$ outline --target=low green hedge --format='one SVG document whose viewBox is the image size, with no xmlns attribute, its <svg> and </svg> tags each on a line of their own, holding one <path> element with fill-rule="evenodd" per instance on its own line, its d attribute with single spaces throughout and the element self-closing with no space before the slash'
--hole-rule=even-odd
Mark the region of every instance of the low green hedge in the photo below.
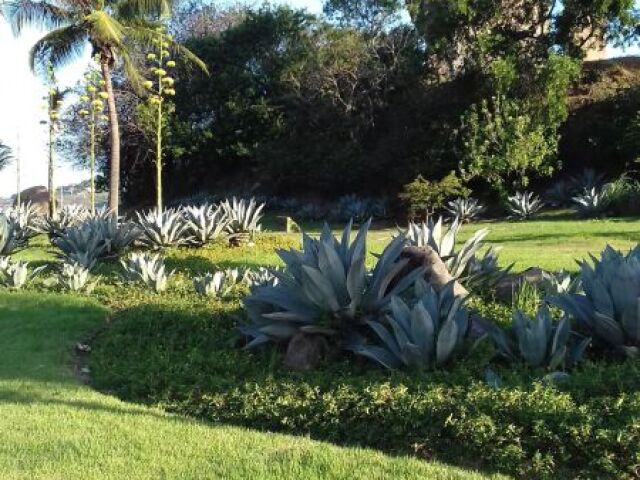
<svg viewBox="0 0 640 480">
<path fill-rule="evenodd" d="M 270 349 L 249 353 L 238 348 L 234 325 L 240 313 L 239 302 L 197 304 L 192 298 L 158 297 L 158 302 L 122 311 L 115 316 L 113 325 L 96 340 L 91 365 L 96 386 L 129 399 L 157 404 L 169 410 L 217 422 L 237 424 L 257 429 L 301 434 L 340 444 L 355 444 L 377 448 L 390 453 L 412 453 L 425 458 L 435 458 L 460 465 L 514 474 L 519 478 L 636 478 L 640 477 L 640 361 L 610 361 L 586 362 L 570 379 L 556 386 L 542 382 L 543 372 L 494 367 L 503 378 L 503 386 L 496 390 L 482 380 L 492 352 L 487 345 L 450 370 L 421 375 L 385 372 L 353 358 L 330 359 L 316 371 L 304 373 L 287 372 L 280 365 L 280 353 Z M 509 309 L 490 304 L 486 309 L 506 321 Z"/>
</svg>

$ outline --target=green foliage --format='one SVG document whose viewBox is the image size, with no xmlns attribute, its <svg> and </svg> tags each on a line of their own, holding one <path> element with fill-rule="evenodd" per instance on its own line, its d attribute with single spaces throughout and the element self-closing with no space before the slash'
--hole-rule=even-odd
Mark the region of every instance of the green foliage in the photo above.
<svg viewBox="0 0 640 480">
<path fill-rule="evenodd" d="M 427 218 L 444 207 L 446 201 L 459 196 L 466 197 L 471 192 L 454 172 L 451 172 L 439 181 L 432 181 L 425 179 L 422 175 L 418 175 L 412 182 L 405 185 L 402 192 L 399 194 L 399 198 L 407 205 L 409 214 L 411 218 Z"/>
<path fill-rule="evenodd" d="M 547 137 L 545 124 L 538 124 L 528 111 L 528 107 L 522 101 L 508 99 L 500 94 L 472 107 L 462 120 L 464 156 L 460 166 L 464 179 L 483 178 L 499 193 L 503 193 L 510 187 L 523 188 L 528 185 L 530 173 L 548 175 L 552 174 L 554 162 L 553 156 L 556 151 L 557 137 Z"/>
<path fill-rule="evenodd" d="M 11 148 L 0 141 L 0 170 L 4 169 L 4 168 L 10 164 L 13 159 L 13 156 Z"/>
<path fill-rule="evenodd" d="M 609 246 L 602 252 L 600 258 L 592 257 L 593 265 L 586 261 L 581 262 L 581 280 L 584 293 L 567 293 L 550 297 L 548 301 L 560 308 L 577 321 L 582 329 L 590 333 L 601 347 L 615 353 L 635 358 L 640 351 L 640 245 L 625 255 Z"/>
<path fill-rule="evenodd" d="M 497 390 L 484 383 L 484 371 L 492 352 L 479 349 L 467 360 L 454 363 L 448 371 L 419 375 L 382 371 L 353 360 L 328 362 L 313 372 L 291 372 L 279 366 L 274 350 L 243 351 L 233 347 L 238 304 L 235 300 L 205 305 L 177 292 L 153 305 L 144 297 L 144 307 L 125 308 L 115 313 L 113 325 L 94 344 L 91 359 L 92 377 L 98 388 L 115 392 L 123 398 L 148 402 L 166 409 L 216 423 L 239 425 L 252 429 L 312 436 L 335 444 L 356 444 L 396 454 L 414 454 L 459 465 L 472 461 L 475 469 L 505 472 L 517 478 L 634 478 L 637 460 L 640 369 L 636 362 L 583 364 L 564 382 L 556 386 L 539 382 L 539 375 L 514 367 L 507 370 L 498 369 L 504 384 Z M 508 326 L 511 312 L 509 307 L 474 302 L 470 307 L 480 310 L 481 315 Z"/>
<path fill-rule="evenodd" d="M 612 211 L 617 215 L 624 216 L 634 215 L 635 216 L 640 215 L 640 181 L 633 179 L 626 175 L 622 176 L 608 184 L 608 194 L 610 201 Z"/>
</svg>

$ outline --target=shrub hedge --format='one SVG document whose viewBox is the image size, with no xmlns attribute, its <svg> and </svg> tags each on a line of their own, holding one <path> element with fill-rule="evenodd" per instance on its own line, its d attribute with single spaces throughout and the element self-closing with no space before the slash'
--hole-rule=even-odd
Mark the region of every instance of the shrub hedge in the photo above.
<svg viewBox="0 0 640 480">
<path fill-rule="evenodd" d="M 125 398 L 160 405 L 169 410 L 216 422 L 236 424 L 256 429 L 300 434 L 341 444 L 355 444 L 377 448 L 390 453 L 409 453 L 491 471 L 500 471 L 524 478 L 637 478 L 640 474 L 640 362 L 605 360 L 587 362 L 565 382 L 553 386 L 543 380 L 545 372 L 494 366 L 504 381 L 497 390 L 485 383 L 483 374 L 492 354 L 488 344 L 451 370 L 422 375 L 385 372 L 353 358 L 329 359 L 319 370 L 305 373 L 289 372 L 281 368 L 280 352 L 268 348 L 254 353 L 240 350 L 234 328 L 240 311 L 239 300 L 198 304 L 188 297 L 160 296 L 155 303 L 124 310 L 115 315 L 113 326 L 98 337 L 90 363 L 96 387 L 114 392 Z M 511 308 L 488 303 L 481 308 L 506 322 Z"/>
</svg>

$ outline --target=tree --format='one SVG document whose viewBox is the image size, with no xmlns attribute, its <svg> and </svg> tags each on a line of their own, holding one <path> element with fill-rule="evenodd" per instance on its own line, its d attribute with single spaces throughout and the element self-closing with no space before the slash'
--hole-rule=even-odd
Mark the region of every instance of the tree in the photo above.
<svg viewBox="0 0 640 480">
<path fill-rule="evenodd" d="M 135 89 L 141 90 L 141 76 L 133 60 L 134 46 L 151 44 L 156 35 L 155 26 L 149 19 L 163 17 L 169 14 L 171 5 L 168 0 L 52 0 L 44 1 L 20 0 L 7 3 L 3 11 L 16 35 L 29 25 L 54 29 L 37 41 L 30 51 L 30 68 L 50 62 L 56 67 L 61 66 L 78 57 L 89 43 L 99 62 L 106 90 L 110 130 L 110 153 L 109 208 L 117 213 L 119 206 L 120 180 L 120 137 L 118 117 L 112 79 L 112 73 L 117 60 L 121 60 L 127 77 Z M 182 57 L 206 71 L 206 66 L 187 49 L 170 40 L 168 48 L 176 56 Z"/>
<path fill-rule="evenodd" d="M 52 63 L 47 68 L 49 88 L 47 96 L 43 98 L 46 102 L 47 112 L 47 120 L 42 122 L 48 126 L 48 180 L 49 202 L 49 217 L 56 217 L 57 213 L 56 200 L 56 188 L 54 182 L 54 161 L 55 139 L 60 123 L 60 111 L 66 91 L 62 91 L 57 87 Z"/>
<path fill-rule="evenodd" d="M 0 141 L 0 171 L 6 167 L 10 164 L 13 159 L 12 149 L 7 145 L 6 145 Z"/>
</svg>

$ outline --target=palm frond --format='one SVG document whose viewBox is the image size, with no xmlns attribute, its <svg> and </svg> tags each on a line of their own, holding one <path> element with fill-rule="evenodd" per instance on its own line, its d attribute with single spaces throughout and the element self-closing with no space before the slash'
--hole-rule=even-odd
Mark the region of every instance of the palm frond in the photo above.
<svg viewBox="0 0 640 480">
<path fill-rule="evenodd" d="M 37 64 L 41 64 L 45 61 L 50 61 L 55 68 L 63 66 L 69 62 L 74 60 L 82 54 L 87 45 L 88 33 L 83 26 L 75 24 L 53 30 L 37 41 L 31 49 L 29 55 L 29 61 L 31 69 L 35 70 Z"/>
<path fill-rule="evenodd" d="M 10 147 L 9 146 L 4 144 L 0 141 L 0 170 L 1 170 L 9 164 L 13 159 L 12 151 Z"/>
<path fill-rule="evenodd" d="M 104 10 L 94 10 L 83 19 L 83 26 L 87 31 L 91 39 L 92 43 L 106 45 L 113 47 L 119 48 L 123 47 L 125 38 L 125 27 L 119 21 Z"/>
<path fill-rule="evenodd" d="M 120 0 L 111 2 L 118 18 L 124 21 L 134 21 L 137 19 L 150 17 L 157 18 L 162 18 L 170 15 L 173 9 L 175 2 L 172 0 Z"/>
<path fill-rule="evenodd" d="M 151 45 L 158 35 L 153 23 L 137 20 L 126 25 L 126 33 L 127 37 L 138 43 L 145 45 Z M 196 55 L 187 48 L 182 45 L 168 36 L 163 39 L 169 44 L 168 49 L 175 58 L 180 58 L 188 64 L 192 66 L 196 66 L 208 75 L 209 73 L 208 68 L 204 62 Z"/>
<path fill-rule="evenodd" d="M 145 91 L 143 85 L 145 79 L 138 68 L 136 62 L 132 59 L 130 51 L 127 47 L 124 46 L 119 49 L 119 53 L 122 60 L 126 76 L 135 92 L 142 95 Z"/>
<path fill-rule="evenodd" d="M 25 27 L 31 26 L 49 28 L 58 28 L 72 21 L 74 16 L 71 9 L 68 10 L 51 3 L 43 1 L 17 0 L 0 5 L 0 12 L 7 20 L 11 27 L 14 34 L 19 35 Z"/>
</svg>

